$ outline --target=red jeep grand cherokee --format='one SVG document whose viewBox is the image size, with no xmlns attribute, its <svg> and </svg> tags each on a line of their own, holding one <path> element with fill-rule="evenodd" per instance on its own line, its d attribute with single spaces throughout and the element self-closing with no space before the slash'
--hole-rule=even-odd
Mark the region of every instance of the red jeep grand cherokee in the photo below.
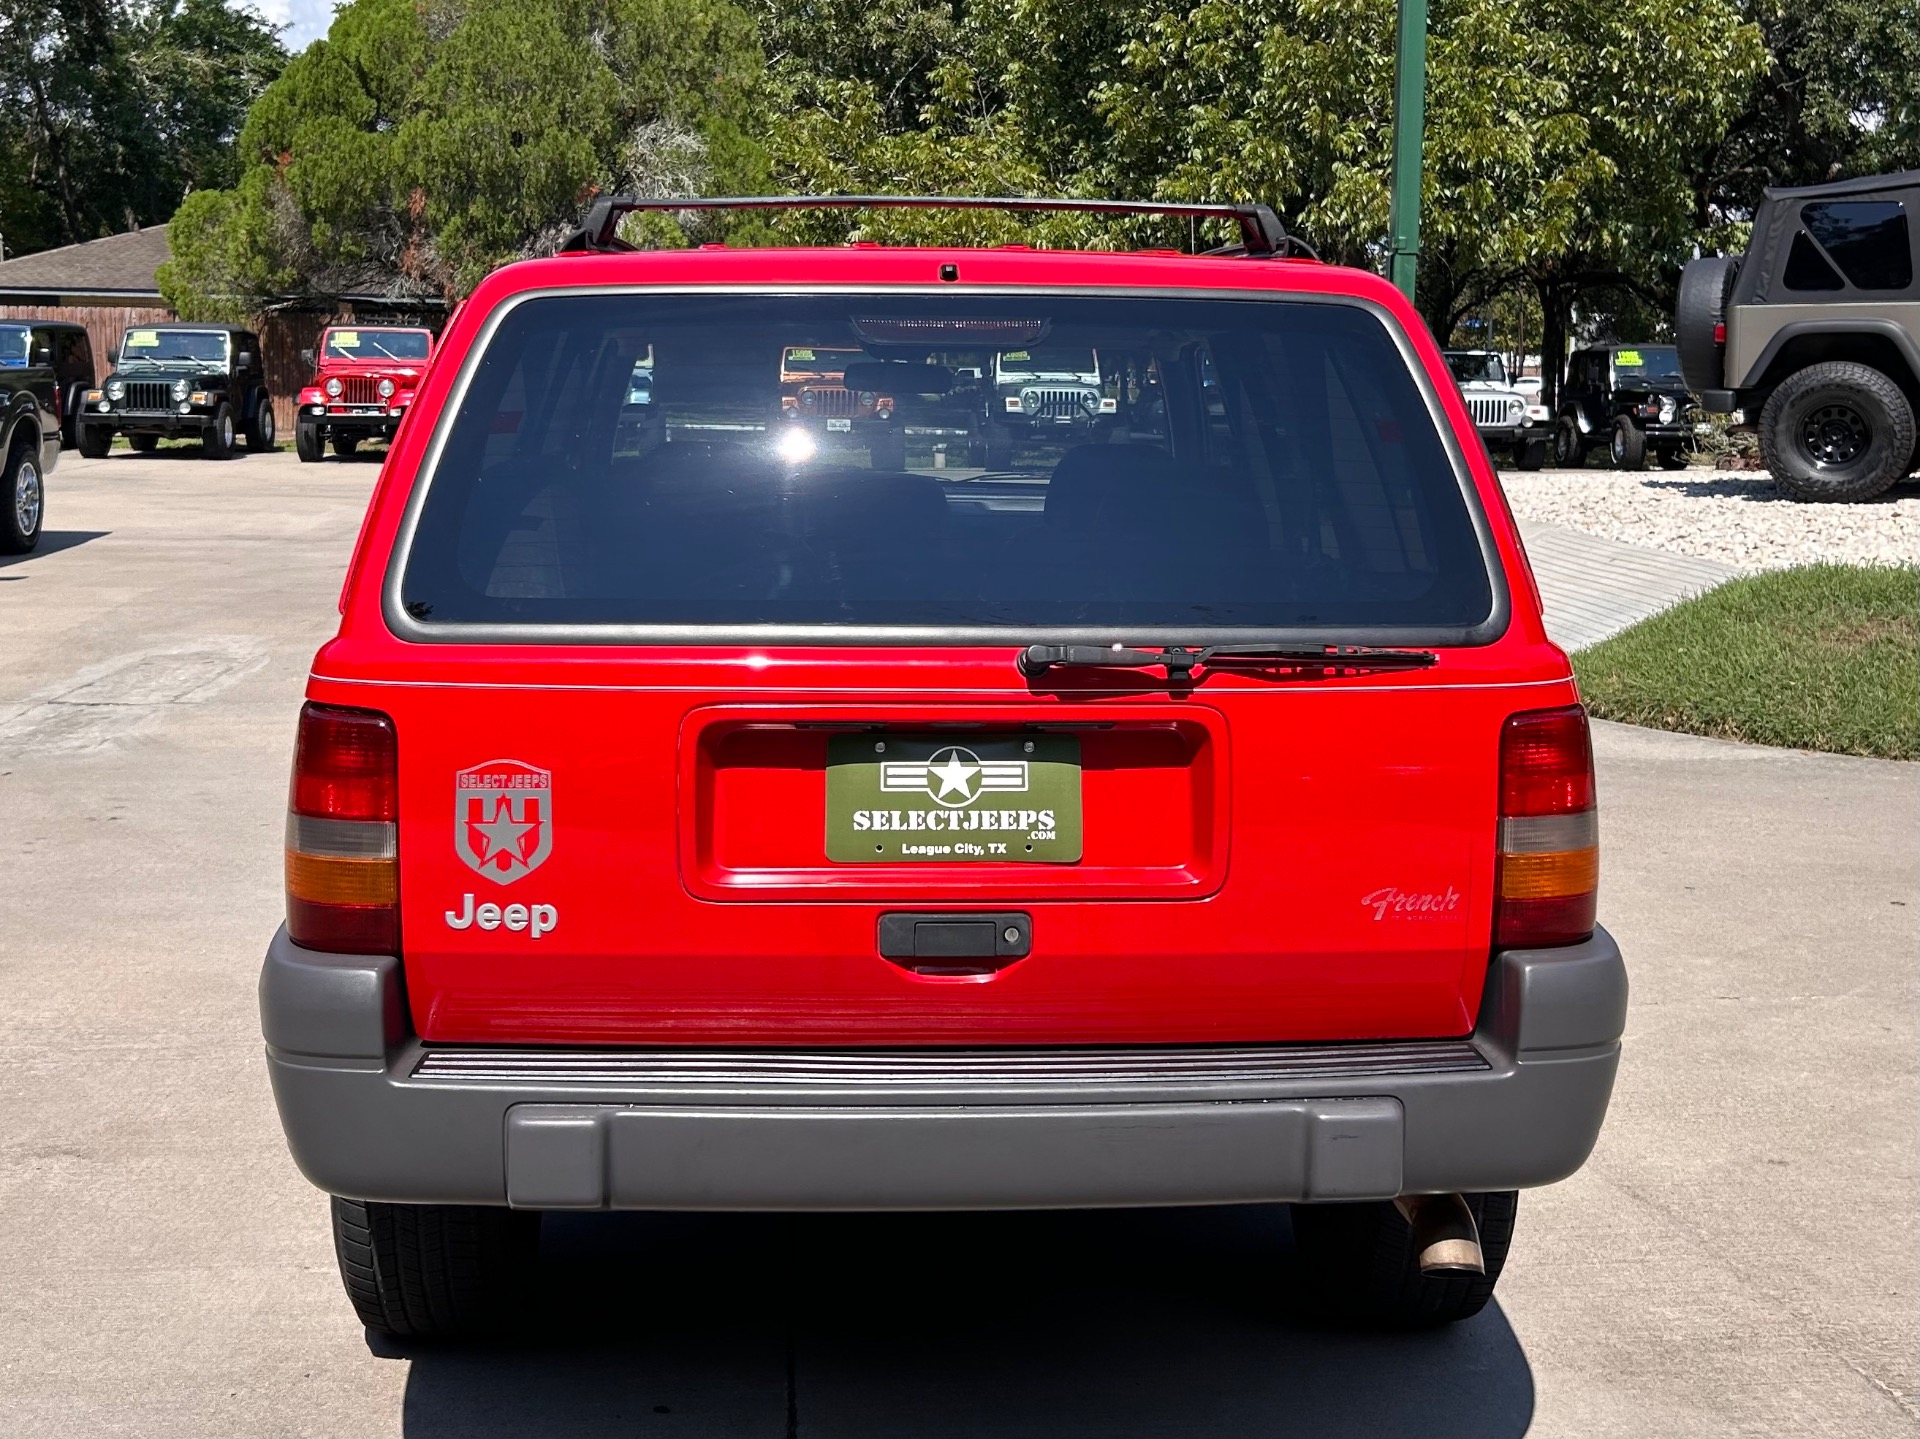
<svg viewBox="0 0 1920 1439">
<path fill-rule="evenodd" d="M 611 235 L 626 202 L 600 202 L 569 252 L 492 274 L 459 312 L 383 473 L 300 722 L 286 835 L 287 923 L 267 952 L 260 993 L 272 1086 L 296 1163 L 332 1200 L 341 1275 L 367 1326 L 412 1335 L 483 1328 L 512 1313 L 547 1209 L 824 1210 L 1289 1203 L 1304 1275 L 1335 1314 L 1402 1326 L 1463 1318 L 1486 1304 L 1507 1251 L 1519 1188 L 1561 1180 L 1590 1154 L 1611 1093 L 1627 996 L 1620 952 L 1595 922 L 1596 822 L 1588 730 L 1565 655 L 1548 640 L 1516 529 L 1445 361 L 1403 297 L 1376 276 L 1301 260 L 1263 207 L 1174 208 L 1243 225 L 1237 254 L 888 249 L 626 251 Z M 1110 426 L 1027 436 L 1002 468 L 967 465 L 997 356 L 1046 346 L 1095 355 Z M 895 397 L 905 456 L 782 446 L 778 360 L 791 347 L 862 351 L 861 384 Z M 653 356 L 649 423 L 622 425 L 637 360 Z"/>
</svg>

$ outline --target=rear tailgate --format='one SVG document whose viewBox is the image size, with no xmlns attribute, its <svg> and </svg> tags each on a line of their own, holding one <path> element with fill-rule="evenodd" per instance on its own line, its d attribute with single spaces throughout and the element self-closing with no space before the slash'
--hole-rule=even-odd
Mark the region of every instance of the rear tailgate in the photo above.
<svg viewBox="0 0 1920 1439">
<path fill-rule="evenodd" d="M 735 1043 L 1217 1042 L 1454 1035 L 1470 1029 L 1488 954 L 1499 725 L 1522 702 L 1510 689 L 1449 683 L 1436 675 L 1302 687 L 1220 675 L 1193 701 L 1107 698 L 1063 716 L 1060 703 L 929 694 L 903 705 L 810 692 L 740 704 L 736 694 L 638 686 L 390 690 L 379 696 L 400 730 L 404 953 L 415 1024 L 428 1040 Z M 827 762 L 838 736 L 895 747 L 927 734 L 962 747 L 986 737 L 1071 736 L 1082 763 L 1082 855 L 1073 864 L 945 857 L 849 864 L 828 859 Z M 1014 911 L 1031 917 L 1031 953 L 992 974 L 930 977 L 878 953 L 879 916 L 897 912 Z"/>
</svg>

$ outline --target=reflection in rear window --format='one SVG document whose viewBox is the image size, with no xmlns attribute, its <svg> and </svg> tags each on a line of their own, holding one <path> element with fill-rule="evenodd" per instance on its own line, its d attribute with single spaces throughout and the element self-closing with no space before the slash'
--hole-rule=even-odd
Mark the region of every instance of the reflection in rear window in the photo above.
<svg viewBox="0 0 1920 1439">
<path fill-rule="evenodd" d="M 537 297 L 504 316 L 454 413 L 423 504 L 400 589 L 407 612 L 421 622 L 685 625 L 889 625 L 1007 629 L 1468 628 L 1489 618 L 1493 590 L 1463 488 L 1419 389 L 1382 322 L 1359 305 L 1144 297 L 645 295 Z M 846 382 L 802 407 L 781 392 L 800 350 L 831 356 Z M 648 404 L 629 400 L 637 361 L 651 354 Z M 1071 356 L 1053 377 L 1010 355 Z"/>
</svg>

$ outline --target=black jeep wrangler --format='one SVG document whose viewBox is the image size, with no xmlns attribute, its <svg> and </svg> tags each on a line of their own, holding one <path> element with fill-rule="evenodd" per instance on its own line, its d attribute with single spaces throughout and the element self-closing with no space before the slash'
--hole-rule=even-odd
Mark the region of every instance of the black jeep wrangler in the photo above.
<svg viewBox="0 0 1920 1439">
<path fill-rule="evenodd" d="M 271 399 L 264 382 L 259 341 L 255 333 L 233 326 L 176 324 L 128 329 L 112 362 L 114 368 L 100 387 L 87 391 L 78 424 L 78 446 L 83 456 L 105 457 L 116 433 L 124 434 L 135 451 L 152 451 L 162 437 L 199 436 L 205 457 L 223 460 L 232 454 L 238 434 L 244 432 L 249 450 L 266 452 L 275 446 L 275 422 Z"/>
<path fill-rule="evenodd" d="M 1676 310 L 1676 335 L 1687 378 L 1710 413 L 1739 413 L 1757 429 L 1762 460 L 1780 489 L 1795 499 L 1841 501 L 1871 499 L 1920 466 L 1920 170 L 1799 188 L 1768 190 L 1754 215 L 1747 255 L 1697 258 L 1682 271 Z"/>
<path fill-rule="evenodd" d="M 1575 351 L 1569 358 L 1567 376 L 1559 394 L 1553 444 L 1555 464 L 1574 468 L 1583 464 L 1590 448 L 1605 444 L 1614 467 L 1639 471 L 1652 451 L 1665 469 L 1684 469 L 1697 422 L 1681 373 L 1678 353 L 1673 345 L 1645 343 L 1597 346 Z"/>
</svg>

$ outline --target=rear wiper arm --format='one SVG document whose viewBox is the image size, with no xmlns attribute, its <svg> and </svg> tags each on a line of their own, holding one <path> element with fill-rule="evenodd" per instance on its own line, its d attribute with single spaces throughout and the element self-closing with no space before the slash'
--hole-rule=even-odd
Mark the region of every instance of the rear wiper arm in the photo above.
<svg viewBox="0 0 1920 1439">
<path fill-rule="evenodd" d="M 1437 664 L 1438 656 L 1432 651 L 1376 648 L 1352 645 L 1225 644 L 1199 647 L 1171 646 L 1154 649 L 1076 645 L 1030 645 L 1022 651 L 1016 662 L 1023 676 L 1036 677 L 1055 667 L 1166 668 L 1170 679 L 1190 679 L 1195 667 L 1239 659 L 1260 659 L 1304 668 L 1337 669 L 1420 669 Z"/>
</svg>

